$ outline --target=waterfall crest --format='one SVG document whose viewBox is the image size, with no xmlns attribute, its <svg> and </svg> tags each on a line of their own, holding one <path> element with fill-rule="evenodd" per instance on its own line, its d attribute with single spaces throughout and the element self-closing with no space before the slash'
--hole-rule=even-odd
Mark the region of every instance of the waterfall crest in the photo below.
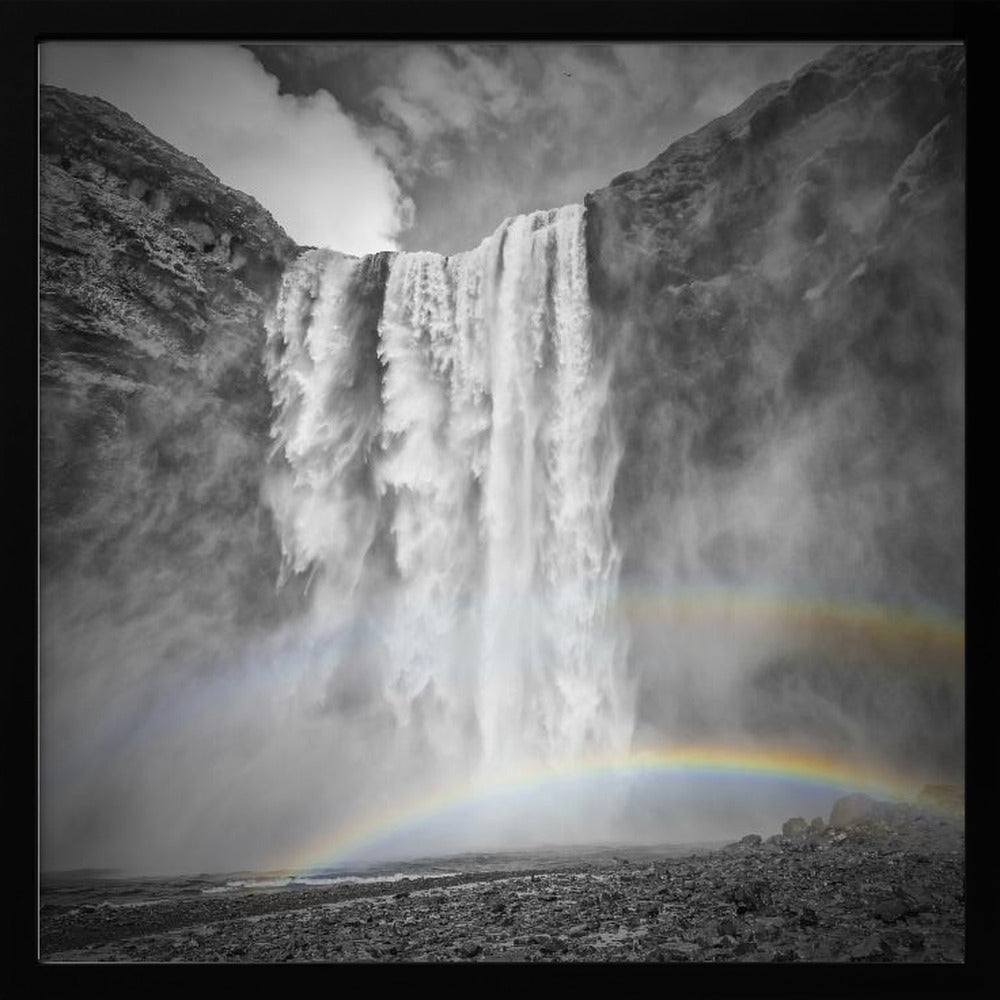
<svg viewBox="0 0 1000 1000">
<path fill-rule="evenodd" d="M 411 727 L 438 755 L 471 756 L 491 768 L 597 750 L 626 749 L 633 719 L 624 677 L 624 643 L 613 614 L 620 559 L 610 523 L 611 494 L 621 452 L 607 405 L 611 359 L 595 346 L 589 305 L 583 207 L 576 205 L 509 219 L 474 250 L 447 258 L 430 252 L 393 254 L 377 316 L 356 301 L 367 263 L 325 251 L 308 251 L 287 273 L 269 334 L 268 371 L 276 408 L 272 432 L 284 471 L 273 479 L 270 495 L 284 546 L 287 573 L 314 572 L 323 580 L 316 612 L 345 621 L 362 612 L 358 588 L 365 574 L 377 579 L 381 612 L 377 639 L 383 695 L 401 728 Z M 391 555 L 388 568 L 373 569 L 380 538 Z"/>
</svg>

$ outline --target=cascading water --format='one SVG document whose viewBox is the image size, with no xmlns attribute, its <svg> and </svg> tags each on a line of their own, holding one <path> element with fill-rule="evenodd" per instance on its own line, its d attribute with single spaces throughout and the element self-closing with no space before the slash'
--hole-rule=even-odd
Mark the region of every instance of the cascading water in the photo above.
<svg viewBox="0 0 1000 1000">
<path fill-rule="evenodd" d="M 487 769 L 627 747 L 632 729 L 622 639 L 612 611 L 620 563 L 610 524 L 612 489 L 620 454 L 608 404 L 610 361 L 593 337 L 588 294 L 583 208 L 571 206 L 508 220 L 475 250 L 447 258 L 429 252 L 393 255 L 377 320 L 357 305 L 360 275 L 369 264 L 326 251 L 307 252 L 287 273 L 269 339 L 269 372 L 276 410 L 273 432 L 287 468 L 271 489 L 289 571 L 319 573 L 318 612 L 343 622 L 363 612 L 359 587 L 366 573 L 379 592 L 382 697 L 392 706 L 399 726 L 419 729 L 423 742 L 443 757 L 471 756 Z M 392 554 L 390 571 L 373 568 L 380 535 Z"/>
</svg>

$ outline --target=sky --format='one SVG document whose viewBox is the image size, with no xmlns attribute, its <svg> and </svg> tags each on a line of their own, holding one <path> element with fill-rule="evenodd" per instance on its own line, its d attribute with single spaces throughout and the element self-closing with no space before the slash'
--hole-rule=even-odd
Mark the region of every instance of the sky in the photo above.
<svg viewBox="0 0 1000 1000">
<path fill-rule="evenodd" d="M 254 196 L 298 243 L 360 254 L 386 249 L 456 252 L 476 246 L 508 216 L 580 201 L 624 171 L 640 168 L 675 141 L 735 107 L 763 85 L 787 78 L 830 48 L 825 44 L 458 44 L 392 43 L 254 44 L 144 42 L 45 42 L 40 48 L 40 81 L 105 99 L 184 152 L 197 158 L 225 183 Z"/>
</svg>

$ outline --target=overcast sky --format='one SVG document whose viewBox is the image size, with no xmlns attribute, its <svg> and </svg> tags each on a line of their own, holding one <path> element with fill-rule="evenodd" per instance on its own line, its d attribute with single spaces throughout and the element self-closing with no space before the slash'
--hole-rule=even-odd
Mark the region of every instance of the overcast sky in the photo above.
<svg viewBox="0 0 1000 1000">
<path fill-rule="evenodd" d="M 623 171 L 641 167 L 677 139 L 733 108 L 761 86 L 786 78 L 830 48 L 826 44 L 712 45 L 620 44 L 277 44 L 48 42 L 41 45 L 41 81 L 104 98 L 212 170 L 223 182 L 255 196 L 297 242 L 359 254 L 382 249 L 426 249 L 449 253 L 475 246 L 509 215 L 578 201 Z"/>
</svg>

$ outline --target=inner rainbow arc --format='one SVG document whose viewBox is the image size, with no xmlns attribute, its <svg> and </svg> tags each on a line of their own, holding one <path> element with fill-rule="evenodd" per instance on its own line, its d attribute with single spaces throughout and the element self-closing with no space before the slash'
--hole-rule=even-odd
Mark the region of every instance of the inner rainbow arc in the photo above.
<svg viewBox="0 0 1000 1000">
<path fill-rule="evenodd" d="M 847 792 L 861 792 L 899 802 L 913 801 L 928 778 L 815 750 L 782 746 L 762 747 L 714 744 L 693 744 L 667 747 L 648 746 L 623 753 L 587 755 L 555 764 L 531 765 L 474 781 L 464 781 L 417 796 L 400 806 L 377 812 L 341 825 L 299 851 L 289 864 L 276 866 L 284 870 L 304 871 L 341 862 L 372 844 L 457 806 L 485 803 L 503 794 L 543 789 L 569 780 L 594 777 L 635 777 L 660 774 L 721 774 L 751 778 L 782 778 Z"/>
</svg>

